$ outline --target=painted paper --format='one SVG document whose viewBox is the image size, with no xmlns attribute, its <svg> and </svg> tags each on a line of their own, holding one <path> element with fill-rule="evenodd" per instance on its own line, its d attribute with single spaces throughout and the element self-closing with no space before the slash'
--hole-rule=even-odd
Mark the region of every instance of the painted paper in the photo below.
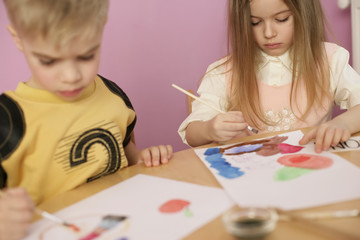
<svg viewBox="0 0 360 240">
<path fill-rule="evenodd" d="M 360 189 L 357 185 L 360 181 L 360 169 L 345 159 L 329 152 L 315 153 L 313 143 L 303 146 L 297 144 L 303 135 L 300 130 L 276 136 L 253 141 L 204 149 L 195 149 L 195 152 L 235 202 L 242 207 L 275 207 L 289 210 L 305 208 L 360 198 Z"/>
<path fill-rule="evenodd" d="M 222 189 L 198 185 L 140 174 L 55 213 L 55 215 L 79 227 L 80 231 L 76 232 L 69 228 L 51 222 L 45 219 L 40 220 L 31 225 L 29 235 L 25 240 L 90 240 L 94 239 L 121 240 L 154 239 L 160 240 L 181 239 L 219 215 L 235 204 Z"/>
</svg>

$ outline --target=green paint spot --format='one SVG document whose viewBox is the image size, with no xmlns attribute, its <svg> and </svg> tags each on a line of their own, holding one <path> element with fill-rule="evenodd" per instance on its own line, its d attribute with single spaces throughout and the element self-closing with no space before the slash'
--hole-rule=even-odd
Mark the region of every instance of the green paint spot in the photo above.
<svg viewBox="0 0 360 240">
<path fill-rule="evenodd" d="M 186 207 L 185 209 L 184 207 L 184 213 L 186 217 L 192 217 L 193 215 L 193 214 L 190 210 L 190 209 Z"/>
<path fill-rule="evenodd" d="M 301 176 L 309 173 L 313 171 L 315 171 L 314 170 L 302 168 L 288 167 L 283 167 L 275 173 L 274 178 L 275 181 L 286 181 L 295 179 Z"/>
</svg>

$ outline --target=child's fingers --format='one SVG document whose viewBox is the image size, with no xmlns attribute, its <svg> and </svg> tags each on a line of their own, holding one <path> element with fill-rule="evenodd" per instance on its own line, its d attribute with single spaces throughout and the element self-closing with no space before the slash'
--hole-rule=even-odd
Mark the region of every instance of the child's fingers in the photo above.
<svg viewBox="0 0 360 240">
<path fill-rule="evenodd" d="M 173 149 L 171 145 L 166 145 L 167 154 L 167 158 L 168 160 L 172 157 L 173 151 Z"/>
<path fill-rule="evenodd" d="M 145 149 L 141 151 L 140 154 L 140 163 L 142 160 L 147 167 L 151 167 L 152 163 L 151 162 L 151 154 L 150 149 Z"/>
<path fill-rule="evenodd" d="M 4 196 L 1 197 L 0 202 L 1 200 L 0 217 L 1 215 L 0 222 L 1 234 L 0 239 L 20 239 L 26 235 L 28 229 L 30 224 L 33 217 L 34 208 L 34 204 L 30 197 L 24 189 L 20 188 L 16 188 L 12 189 L 6 189 Z"/>
<path fill-rule="evenodd" d="M 32 200 L 28 194 L 27 193 L 25 189 L 21 188 L 13 188 L 8 190 L 7 191 L 7 196 L 9 199 L 9 207 L 13 209 L 25 210 L 32 211 L 34 208 L 34 204 Z"/>
<path fill-rule="evenodd" d="M 317 130 L 316 134 L 315 145 L 315 152 L 319 153 L 323 150 L 325 150 L 324 147 L 324 141 L 326 133 L 326 128 L 324 127 L 319 127 Z M 332 136 L 331 139 L 332 141 Z"/>
<path fill-rule="evenodd" d="M 342 129 L 336 129 L 336 131 L 335 131 L 331 145 L 331 146 L 335 147 L 341 140 L 342 142 L 342 140 L 344 133 Z"/>
<path fill-rule="evenodd" d="M 345 142 L 345 141 L 349 140 L 349 139 L 351 136 L 351 134 L 349 130 L 345 130 L 343 134 L 342 135 L 341 142 Z"/>
<path fill-rule="evenodd" d="M 168 161 L 171 157 L 173 152 L 172 146 L 170 145 L 158 145 L 160 146 L 155 146 L 142 150 L 140 154 L 140 160 L 144 162 L 144 164 L 148 167 L 155 166 L 159 166 L 161 162 L 163 164 L 164 164 L 168 162 Z"/>
<path fill-rule="evenodd" d="M 227 123 L 229 124 L 224 124 L 224 129 L 223 129 L 224 131 L 233 132 L 236 134 L 237 132 L 247 130 L 248 124 L 244 123 Z"/>
<path fill-rule="evenodd" d="M 10 188 L 5 191 L 7 196 L 9 197 L 20 198 L 27 197 L 28 195 L 25 189 L 20 187 L 16 187 L 18 188 Z"/>
<path fill-rule="evenodd" d="M 303 137 L 299 142 L 300 145 L 304 145 L 308 143 L 313 139 L 316 137 L 316 133 L 317 129 L 313 129 L 309 131 L 310 132 L 305 133 Z"/>
<path fill-rule="evenodd" d="M 321 146 L 322 150 L 328 150 L 333 143 L 335 139 L 334 138 L 336 134 L 337 130 L 333 128 L 330 128 L 326 129 L 326 130 L 324 134 L 324 139 L 323 137 Z"/>
<path fill-rule="evenodd" d="M 303 137 L 299 142 L 300 145 L 304 145 L 308 143 L 313 139 L 315 139 L 315 151 L 319 153 L 320 152 L 322 151 L 322 147 L 325 131 L 324 133 L 324 129 L 320 128 L 314 128 L 305 134 Z"/>
<path fill-rule="evenodd" d="M 172 155 L 173 150 L 171 145 L 162 145 L 160 146 L 159 147 L 161 156 L 160 157 L 161 164 L 165 164 L 168 163 L 168 162 Z"/>
<path fill-rule="evenodd" d="M 157 147 L 151 147 L 150 149 L 149 147 L 151 158 L 152 166 L 158 166 L 160 165 L 161 155 L 161 149 L 163 148 Z"/>
<path fill-rule="evenodd" d="M 3 229 L 2 229 L 0 237 L 0 239 L 13 240 L 17 240 L 21 239 L 26 236 L 29 226 L 29 224 L 16 224 L 10 223 L 5 226 L 4 225 L 5 230 Z"/>
<path fill-rule="evenodd" d="M 224 117 L 223 120 L 227 122 L 242 123 L 244 123 L 245 120 L 244 119 L 242 115 L 243 114 L 236 114 L 229 112 L 231 113 L 227 113 L 222 117 Z"/>
</svg>

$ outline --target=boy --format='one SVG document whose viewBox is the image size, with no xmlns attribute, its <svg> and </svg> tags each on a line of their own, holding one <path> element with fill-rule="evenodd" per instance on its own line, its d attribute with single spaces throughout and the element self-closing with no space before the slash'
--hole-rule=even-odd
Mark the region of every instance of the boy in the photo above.
<svg viewBox="0 0 360 240">
<path fill-rule="evenodd" d="M 24 236 L 33 214 L 34 206 L 56 195 L 135 163 L 139 160 L 145 162 L 146 166 L 155 166 L 168 161 L 172 154 L 171 146 L 152 147 L 139 152 L 131 139 L 131 135 L 136 121 L 136 116 L 128 97 L 116 84 L 97 74 L 98 70 L 103 29 L 107 19 L 108 0 L 4 0 L 11 23 L 8 29 L 18 49 L 23 52 L 32 73 L 31 78 L 26 82 L 21 82 L 15 91 L 8 91 L 0 96 L 0 188 L 7 187 L 0 199 L 0 239 L 18 239 Z"/>
</svg>

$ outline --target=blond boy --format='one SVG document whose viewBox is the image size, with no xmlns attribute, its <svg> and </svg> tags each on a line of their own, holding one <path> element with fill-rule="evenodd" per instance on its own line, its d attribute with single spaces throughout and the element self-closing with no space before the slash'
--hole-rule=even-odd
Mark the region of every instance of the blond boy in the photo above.
<svg viewBox="0 0 360 240">
<path fill-rule="evenodd" d="M 0 239 L 19 239 L 25 235 L 34 211 L 34 206 L 58 194 L 117 171 L 143 160 L 146 166 L 156 166 L 162 163 L 167 163 L 172 154 L 171 146 L 160 146 L 148 148 L 139 152 L 131 138 L 136 120 L 135 112 L 126 94 L 113 82 L 97 74 L 99 65 L 103 29 L 107 19 L 109 0 L 4 0 L 10 21 L 8 29 L 18 49 L 24 54 L 32 74 L 31 78 L 25 82 L 20 82 L 15 91 L 8 91 L 0 95 L 0 188 L 7 188 L 0 199 Z"/>
</svg>

